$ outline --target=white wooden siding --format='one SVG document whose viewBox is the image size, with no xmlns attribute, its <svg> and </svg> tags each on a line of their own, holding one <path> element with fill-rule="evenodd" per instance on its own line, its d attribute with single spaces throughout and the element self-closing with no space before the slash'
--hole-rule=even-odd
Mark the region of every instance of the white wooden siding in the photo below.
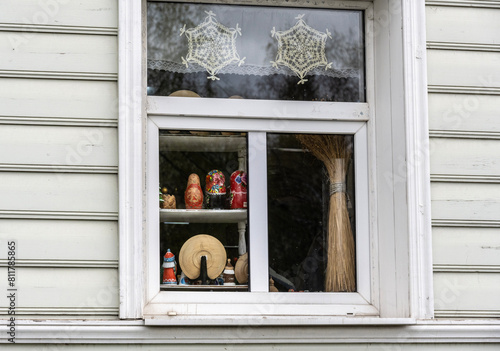
<svg viewBox="0 0 500 351">
<path fill-rule="evenodd" d="M 10 240 L 16 241 L 18 303 L 17 314 L 29 318 L 116 318 L 118 311 L 118 238 L 117 129 L 117 36 L 118 0 L 3 0 L 0 14 L 0 244 Z M 7 261 L 5 249 L 0 254 L 0 274 L 5 275 Z M 5 313 L 7 299 L 0 302 L 0 313 Z M 5 280 L 0 283 L 2 289 L 6 289 Z"/>
<path fill-rule="evenodd" d="M 468 183 L 469 184 L 450 182 L 433 182 L 431 187 L 432 213 L 433 221 L 452 221 L 499 222 L 500 224 L 500 187 L 498 184 Z"/>
<path fill-rule="evenodd" d="M 16 24 L 21 26 L 20 30 L 29 28 L 34 25 L 64 27 L 88 27 L 89 29 L 106 28 L 116 29 L 118 21 L 118 0 L 88 0 L 82 1 L 60 0 L 49 1 L 31 0 L 2 0 L 2 11 L 0 11 L 0 22 L 5 26 Z"/>
<path fill-rule="evenodd" d="M 0 176 L 0 211 L 33 211 L 56 212 L 116 213 L 118 208 L 117 193 L 117 176 L 109 174 L 81 174 L 47 173 L 3 172 Z"/>
<path fill-rule="evenodd" d="M 470 317 L 479 317 L 483 318 L 500 317 L 500 300 L 498 297 L 498 291 L 500 284 L 500 273 L 446 273 L 434 272 L 435 296 L 435 306 L 436 312 L 439 316 L 452 318 L 455 317 L 465 318 Z"/>
<path fill-rule="evenodd" d="M 41 169 L 48 170 L 94 172 L 117 172 L 117 132 L 115 128 L 82 127 L 29 126 L 14 125 L 5 125 L 0 128 L 0 170 L 33 170 Z"/>
<path fill-rule="evenodd" d="M 63 72 L 94 73 L 94 75 L 103 79 L 116 78 L 117 68 L 117 36 L 97 35 L 87 35 L 43 33 L 31 33 L 30 39 L 19 43 L 12 42 L 15 32 L 0 32 L 0 67 L 3 74 L 13 74 L 20 70 L 24 74 L 43 72 Z"/>
<path fill-rule="evenodd" d="M 493 2 L 457 1 L 430 1 L 426 9 L 429 98 L 429 118 L 431 158 L 433 240 L 435 316 L 442 318 L 483 318 L 500 317 L 500 194 L 500 6 Z"/>
<path fill-rule="evenodd" d="M 499 97 L 494 95 L 451 94 L 435 93 L 429 93 L 429 126 L 431 135 L 442 134 L 447 135 L 452 135 L 458 132 L 460 137 L 476 137 L 478 133 L 482 136 L 496 133 L 500 133 L 499 102 Z"/>
<path fill-rule="evenodd" d="M 500 156 L 499 152 L 500 144 L 498 140 L 479 139 L 467 138 L 432 138 L 430 141 L 431 155 L 431 171 L 433 175 L 445 179 L 451 180 L 456 179 L 467 179 L 467 177 L 473 177 L 478 180 L 489 181 L 495 180 L 500 181 Z"/>
<path fill-rule="evenodd" d="M 336 344 L 320 343 L 321 341 L 314 343 L 303 343 L 297 344 L 287 343 L 249 344 L 251 343 L 244 344 L 234 343 L 229 345 L 223 342 L 228 338 L 224 337 L 219 344 L 206 344 L 198 343 L 194 345 L 184 344 L 180 344 L 168 341 L 162 344 L 154 345 L 140 345 L 142 344 L 126 345 L 68 345 L 58 344 L 56 349 L 62 351 L 127 351 L 131 350 L 156 351 L 174 350 L 177 351 L 198 351 L 202 349 L 204 351 L 236 350 L 249 351 L 302 351 L 306 350 L 323 351 L 419 351 L 425 350 L 440 351 L 498 351 L 498 344 L 486 344 L 478 345 L 477 343 L 465 344 L 459 344 L 455 343 L 449 344 L 435 344 L 431 343 L 421 344 L 402 343 L 398 344 L 390 343 L 362 343 L 350 344 L 342 342 Z M 33 351 L 33 346 L 18 344 L 15 351 Z M 237 335 L 252 335 L 252 329 L 238 328 Z M 407 335 L 403 334 L 400 338 L 405 339 Z M 47 345 L 48 350 L 51 350 L 51 346 Z"/>
<path fill-rule="evenodd" d="M 17 269 L 16 274 L 17 300 L 16 315 L 26 314 L 31 315 L 64 315 L 68 314 L 93 316 L 106 315 L 116 315 L 118 303 L 118 281 L 116 269 L 93 268 L 36 268 L 22 267 Z M 0 304 L 0 313 L 5 315 L 9 301 L 3 298 Z M 0 289 L 7 292 L 7 280 L 3 279 L 0 283 Z M 0 274 L 5 277 L 7 273 L 7 268 L 0 268 Z"/>
<path fill-rule="evenodd" d="M 108 267 L 118 268 L 118 248 L 116 244 L 118 239 L 117 222 L 111 221 L 48 220 L 4 219 L 0 219 L 0 242 L 4 243 L 12 240 L 16 240 L 17 253 L 16 267 L 38 267 L 42 266 L 59 267 Z M 7 250 L 0 250 L 0 266 L 6 266 Z"/>
<path fill-rule="evenodd" d="M 76 123 L 80 120 L 89 123 L 93 121 L 116 126 L 117 112 L 117 87 L 116 82 L 79 80 L 25 79 L 0 78 L 0 121 L 15 123 L 22 121 L 58 124 L 58 120 L 68 120 Z"/>
<path fill-rule="evenodd" d="M 500 52 L 467 51 L 449 50 L 427 50 L 428 64 L 428 82 L 430 86 L 465 87 L 476 87 L 493 89 L 500 88 Z"/>
<path fill-rule="evenodd" d="M 468 44 L 478 45 L 479 44 L 500 45 L 500 16 L 500 12 L 485 8 L 455 7 L 427 6 L 426 10 L 427 32 L 427 40 L 434 45 L 453 43 L 464 46 Z"/>
</svg>

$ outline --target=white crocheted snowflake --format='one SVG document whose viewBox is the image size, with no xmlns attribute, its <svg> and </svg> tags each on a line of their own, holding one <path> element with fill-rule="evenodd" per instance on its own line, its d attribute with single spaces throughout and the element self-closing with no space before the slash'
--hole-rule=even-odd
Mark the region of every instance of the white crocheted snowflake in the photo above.
<svg viewBox="0 0 500 351">
<path fill-rule="evenodd" d="M 221 24 L 213 18 L 216 16 L 212 11 L 206 12 L 208 15 L 203 22 L 194 28 L 187 29 L 185 24 L 181 30 L 181 37 L 184 33 L 188 39 L 188 53 L 186 57 L 182 57 L 182 62 L 188 67 L 188 63 L 195 63 L 205 68 L 210 75 L 206 78 L 213 80 L 220 80 L 216 75 L 223 67 L 236 62 L 240 65 L 244 63 L 245 57 L 241 60 L 236 49 L 236 39 L 239 33 L 241 37 L 241 30 L 237 23 L 235 28 L 229 28 Z"/>
<path fill-rule="evenodd" d="M 285 31 L 276 31 L 274 27 L 270 34 L 278 40 L 278 49 L 275 61 L 270 61 L 276 69 L 280 65 L 284 65 L 293 71 L 301 80 L 296 84 L 303 84 L 308 80 L 304 78 L 308 72 L 318 67 L 325 66 L 325 71 L 333 65 L 326 60 L 325 47 L 327 38 L 332 38 L 330 32 L 326 28 L 326 33 L 318 31 L 307 25 L 305 21 L 302 19 L 304 15 L 300 15 L 295 18 L 299 21 L 291 28 Z"/>
</svg>

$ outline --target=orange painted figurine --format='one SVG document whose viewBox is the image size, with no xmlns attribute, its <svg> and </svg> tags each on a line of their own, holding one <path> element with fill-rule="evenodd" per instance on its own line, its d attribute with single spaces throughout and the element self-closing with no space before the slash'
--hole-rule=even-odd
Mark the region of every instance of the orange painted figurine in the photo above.
<svg viewBox="0 0 500 351">
<path fill-rule="evenodd" d="M 203 192 L 200 184 L 200 180 L 197 174 L 194 173 L 189 176 L 185 193 L 185 201 L 186 209 L 201 209 L 203 204 Z"/>
</svg>

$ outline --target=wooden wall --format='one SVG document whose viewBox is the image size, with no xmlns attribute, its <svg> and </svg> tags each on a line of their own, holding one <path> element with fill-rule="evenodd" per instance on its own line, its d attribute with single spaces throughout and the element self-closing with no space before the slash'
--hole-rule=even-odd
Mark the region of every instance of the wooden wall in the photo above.
<svg viewBox="0 0 500 351">
<path fill-rule="evenodd" d="M 117 110 L 117 34 L 118 0 L 93 0 L 79 1 L 57 0 L 2 0 L 0 21 L 0 276 L 6 277 L 7 241 L 16 240 L 17 318 L 116 318 L 118 311 L 118 257 Z M 8 299 L 0 299 L 0 315 L 6 312 Z M 0 290 L 6 291 L 7 279 L 0 279 Z"/>
<path fill-rule="evenodd" d="M 431 161 L 435 313 L 437 318 L 481 318 L 500 317 L 500 217 L 500 1 L 426 1 L 427 46 L 429 95 L 429 113 Z"/>
</svg>

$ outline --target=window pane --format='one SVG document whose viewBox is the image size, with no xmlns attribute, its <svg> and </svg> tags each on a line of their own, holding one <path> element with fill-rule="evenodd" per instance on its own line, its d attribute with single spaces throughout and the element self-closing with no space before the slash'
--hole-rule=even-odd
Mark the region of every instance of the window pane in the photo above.
<svg viewBox="0 0 500 351">
<path fill-rule="evenodd" d="M 245 256 L 247 244 L 247 210 L 248 206 L 246 197 L 248 181 L 246 174 L 247 162 L 246 154 L 247 140 L 245 133 L 185 131 L 160 131 L 159 161 L 160 171 L 160 251 L 159 262 L 162 266 L 161 286 L 162 290 L 195 290 L 210 291 L 217 290 L 248 291 L 248 254 Z M 203 282 L 202 256 L 206 257 L 207 279 Z M 235 280 L 235 273 L 239 280 Z"/>
<path fill-rule="evenodd" d="M 156 2 L 148 2 L 148 95 L 196 96 L 221 98 L 240 97 L 247 99 L 258 99 L 339 101 L 352 102 L 364 101 L 364 72 L 363 11 L 218 5 Z"/>
<path fill-rule="evenodd" d="M 355 291 L 355 268 L 354 245 L 355 230 L 354 221 L 354 200 L 353 137 L 340 135 L 267 134 L 268 182 L 268 205 L 269 219 L 268 230 L 270 275 L 273 279 L 275 287 L 280 291 L 307 291 L 312 292 L 335 291 Z"/>
</svg>

